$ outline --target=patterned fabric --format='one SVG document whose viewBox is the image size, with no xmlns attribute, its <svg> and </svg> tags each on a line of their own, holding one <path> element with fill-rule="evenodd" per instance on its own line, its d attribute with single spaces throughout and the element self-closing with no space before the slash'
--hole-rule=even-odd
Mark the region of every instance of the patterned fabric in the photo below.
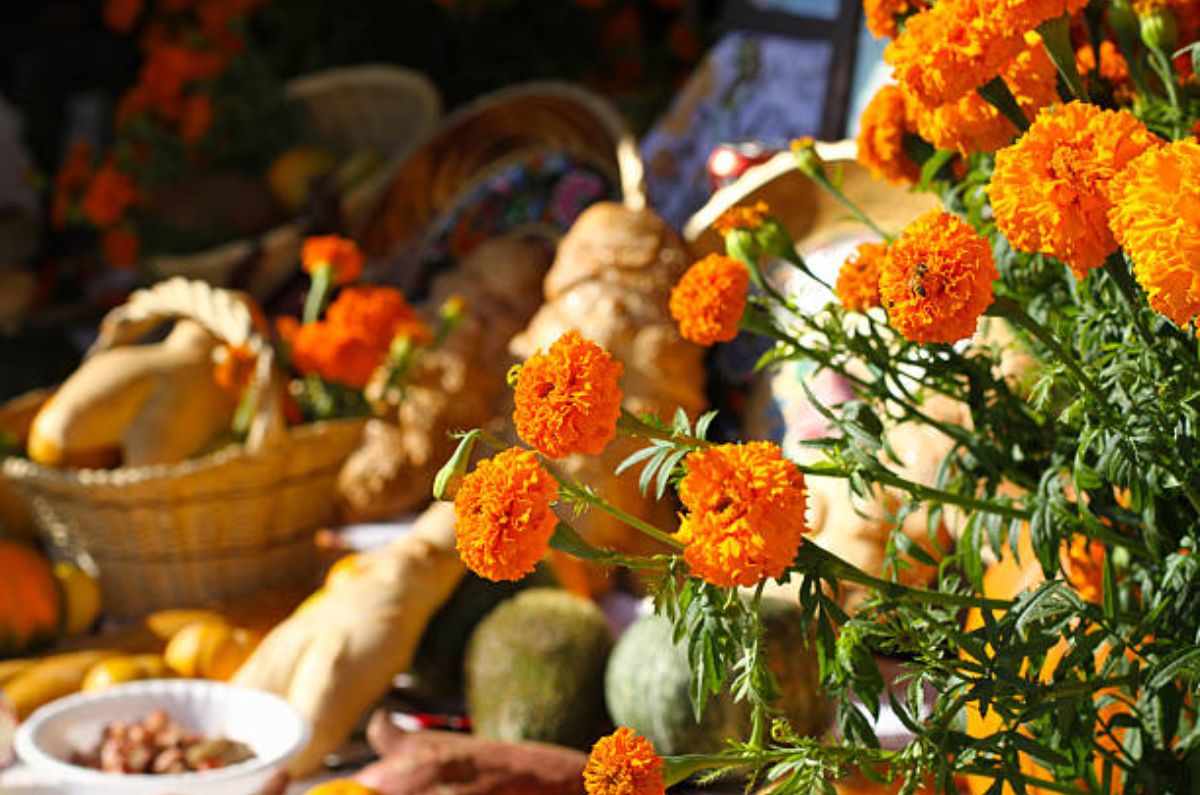
<svg viewBox="0 0 1200 795">
<path fill-rule="evenodd" d="M 758 141 L 772 148 L 786 148 L 792 138 L 815 135 L 820 125 L 832 52 L 830 42 L 733 32 L 718 42 L 698 67 L 669 110 L 644 139 L 642 145 L 650 203 L 671 223 L 679 228 L 711 195 L 706 166 L 708 155 L 719 144 L 727 142 Z"/>
</svg>

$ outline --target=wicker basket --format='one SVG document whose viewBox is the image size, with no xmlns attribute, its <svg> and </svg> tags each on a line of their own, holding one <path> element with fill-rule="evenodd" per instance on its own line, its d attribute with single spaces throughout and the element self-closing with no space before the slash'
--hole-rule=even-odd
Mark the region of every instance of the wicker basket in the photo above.
<svg viewBox="0 0 1200 795">
<path fill-rule="evenodd" d="M 594 166 L 620 188 L 626 204 L 638 209 L 645 206 L 644 168 L 638 152 L 636 139 L 622 115 L 609 101 L 573 84 L 547 81 L 523 83 L 481 97 L 447 116 L 419 148 L 412 152 L 392 175 L 385 197 L 380 201 L 362 235 L 363 245 L 371 255 L 382 258 L 419 259 L 436 221 L 458 205 L 477 186 L 507 165 L 542 153 L 561 152 Z"/>
<path fill-rule="evenodd" d="M 360 230 L 395 171 L 408 153 L 434 129 L 442 109 L 437 90 L 423 75 L 404 68 L 380 65 L 368 65 L 331 70 L 291 81 L 287 87 L 287 96 L 303 108 L 307 124 L 320 140 L 342 150 L 372 149 L 387 158 L 386 163 L 342 196 L 342 215 L 352 235 Z M 305 229 L 300 219 L 269 230 L 256 238 L 235 240 L 192 255 L 154 257 L 148 262 L 153 271 L 165 277 L 176 276 L 199 279 L 220 287 L 236 286 L 258 297 L 268 296 L 294 272 Z"/>
<path fill-rule="evenodd" d="M 342 463 L 359 442 L 363 420 L 340 420 L 285 429 L 278 410 L 282 377 L 271 361 L 270 349 L 255 331 L 250 305 L 236 294 L 193 281 L 174 279 L 135 293 L 105 318 L 94 352 L 135 341 L 167 319 L 191 318 L 225 341 L 246 345 L 259 353 L 254 385 L 260 410 L 245 445 L 232 445 L 205 456 L 170 465 L 100 470 L 64 470 L 45 467 L 23 459 L 7 458 L 2 469 L 9 483 L 27 498 L 40 532 L 52 546 L 71 556 L 83 554 L 91 558 L 99 573 L 106 613 L 119 618 L 134 617 L 156 609 L 205 605 L 271 586 L 298 582 L 313 577 L 317 562 L 312 532 L 333 515 L 335 479 Z"/>
</svg>

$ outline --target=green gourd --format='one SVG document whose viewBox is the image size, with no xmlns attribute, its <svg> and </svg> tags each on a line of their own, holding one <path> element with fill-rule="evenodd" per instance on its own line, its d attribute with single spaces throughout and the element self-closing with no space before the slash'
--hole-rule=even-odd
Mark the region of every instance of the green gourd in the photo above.
<svg viewBox="0 0 1200 795">
<path fill-rule="evenodd" d="M 556 589 L 528 589 L 495 608 L 476 628 L 467 646 L 465 665 L 466 701 L 475 734 L 508 741 L 538 741 L 587 749 L 606 729 L 604 706 L 604 669 L 612 643 L 611 632 L 603 614 L 590 600 Z"/>
<path fill-rule="evenodd" d="M 618 641 L 608 664 L 605 687 L 607 708 L 615 724 L 629 727 L 651 740 L 659 754 L 670 755 L 715 752 L 723 747 L 727 739 L 748 737 L 750 725 L 750 709 L 747 703 L 736 703 L 727 692 L 709 700 L 699 724 L 695 719 L 690 699 L 691 675 L 685 645 L 672 642 L 672 627 L 665 618 L 649 614 L 636 621 Z M 761 612 L 766 638 L 767 659 L 780 687 L 781 695 L 775 706 L 798 733 L 813 735 L 823 730 L 829 718 L 829 706 L 820 695 L 817 662 L 799 625 L 800 610 L 790 603 L 775 599 L 764 599 Z"/>
</svg>

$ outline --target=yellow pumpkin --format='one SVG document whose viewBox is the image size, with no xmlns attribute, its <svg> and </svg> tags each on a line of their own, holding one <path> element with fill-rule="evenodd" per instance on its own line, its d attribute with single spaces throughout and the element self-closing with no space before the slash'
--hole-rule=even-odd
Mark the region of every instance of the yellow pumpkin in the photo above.
<svg viewBox="0 0 1200 795">
<path fill-rule="evenodd" d="M 49 561 L 31 547 L 17 542 L 0 540 L 0 606 L 0 657 L 14 656 L 55 637 L 60 629 L 63 617 L 63 600 Z"/>
<path fill-rule="evenodd" d="M 251 654 L 261 638 L 258 634 L 243 628 L 234 627 L 223 621 L 203 621 L 186 625 L 172 637 L 165 650 L 164 657 L 168 666 L 180 676 L 228 681 Z"/>
<path fill-rule="evenodd" d="M 991 598 L 1010 600 L 1044 582 L 1044 573 L 1034 551 L 1029 526 L 1023 525 L 1018 540 L 1018 553 L 1016 559 L 1008 545 L 1003 548 L 1001 558 L 984 573 L 983 594 Z M 995 710 L 990 710 L 986 716 L 982 715 L 974 703 L 967 706 L 967 733 L 973 737 L 986 737 L 1003 729 L 1003 721 Z M 1073 546 L 1063 550 L 1064 562 L 1072 586 L 1086 596 L 1085 581 L 1098 576 L 1098 572 L 1079 571 L 1095 565 L 1095 561 L 1070 561 L 1068 557 L 1079 553 Z M 1057 666 L 1069 650 L 1068 642 L 1061 640 L 1047 652 L 1040 676 L 1042 683 L 1050 683 Z M 1025 753 L 1020 753 L 1020 768 L 1023 773 L 1036 778 L 1050 779 L 1054 776 Z M 965 782 L 971 795 L 985 795 L 995 782 L 991 778 L 966 775 Z M 968 612 L 965 627 L 970 632 L 984 625 L 983 616 L 977 607 Z M 1120 703 L 1112 703 L 1101 710 L 1101 715 L 1110 716 L 1124 709 Z M 1107 645 L 1101 645 L 1097 651 L 1097 664 L 1101 664 L 1109 652 Z M 1036 787 L 1028 787 L 1030 795 L 1051 795 L 1051 791 Z M 1097 759 L 1096 774 L 1102 776 L 1103 760 Z M 1004 795 L 1013 795 L 1012 787 L 1004 785 Z M 1106 691 L 1099 691 L 1095 698 L 1103 697 Z"/>
<path fill-rule="evenodd" d="M 120 684 L 140 680 L 172 677 L 173 673 L 161 656 L 151 654 L 114 657 L 98 662 L 88 670 L 81 687 L 81 692 L 91 692 L 103 690 Z"/>
<path fill-rule="evenodd" d="M 65 606 L 64 632 L 69 636 L 78 635 L 88 631 L 95 623 L 101 611 L 101 593 L 97 580 L 77 565 L 67 562 L 59 562 L 54 565 L 53 571 L 64 596 Z"/>
</svg>

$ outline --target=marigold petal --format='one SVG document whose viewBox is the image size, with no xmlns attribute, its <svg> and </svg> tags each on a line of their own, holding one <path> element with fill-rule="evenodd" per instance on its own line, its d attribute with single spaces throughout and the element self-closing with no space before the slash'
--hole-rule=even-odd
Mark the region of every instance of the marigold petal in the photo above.
<svg viewBox="0 0 1200 795">
<path fill-rule="evenodd" d="M 557 522 L 551 506 L 558 494 L 557 483 L 541 464 L 534 452 L 511 447 L 491 459 L 482 461 L 463 480 L 455 497 L 456 543 L 460 557 L 468 568 L 480 576 L 493 581 L 520 579 L 532 571 L 548 550 Z"/>
<path fill-rule="evenodd" d="M 916 183 L 920 176 L 920 168 L 910 156 L 906 148 L 906 136 L 915 135 L 915 127 L 910 120 L 908 106 L 901 90 L 893 85 L 885 85 L 878 91 L 865 108 L 860 119 L 860 129 L 857 139 L 857 160 L 877 178 L 896 184 L 906 185 Z"/>
<path fill-rule="evenodd" d="M 1052 255 L 1070 267 L 1079 279 L 1101 264 L 1118 246 L 1109 228 L 1110 182 L 1136 156 L 1161 143 L 1137 118 L 1125 111 L 1109 111 L 1087 103 L 1072 102 L 1060 107 L 1046 108 L 1016 143 L 998 153 L 988 193 L 999 229 L 1017 250 Z"/>
<path fill-rule="evenodd" d="M 794 560 L 805 530 L 805 481 L 797 466 L 783 457 L 780 447 L 766 441 L 712 446 L 690 453 L 685 460 L 686 474 L 679 485 L 679 497 L 687 509 L 678 536 L 685 545 L 684 558 L 695 575 L 720 587 L 752 586 L 767 577 L 781 577 Z"/>
<path fill-rule="evenodd" d="M 560 337 L 547 351 L 531 356 L 520 368 L 514 395 L 514 421 L 519 437 L 550 458 L 561 458 L 574 453 L 599 455 L 615 436 L 623 397 L 619 384 L 624 366 L 601 347 L 572 330 Z"/>
<path fill-rule="evenodd" d="M 334 271 L 334 284 L 345 284 L 358 280 L 363 268 L 363 256 L 357 244 L 352 240 L 335 235 L 308 237 L 304 242 L 301 255 L 302 267 L 311 274 L 320 266 L 331 266 Z"/>
<path fill-rule="evenodd" d="M 749 286 L 749 273 L 745 265 L 739 261 L 723 255 L 711 254 L 692 265 L 673 289 L 669 302 L 669 309 L 683 337 L 700 345 L 709 346 L 719 342 L 728 342 L 736 337 L 745 308 Z"/>
<path fill-rule="evenodd" d="M 978 319 L 993 301 L 993 282 L 998 276 L 989 243 L 965 222 L 950 214 L 935 210 L 926 213 L 910 224 L 890 246 L 881 270 L 880 295 L 892 326 L 911 341 L 931 343 L 952 343 L 974 334 Z"/>
<path fill-rule="evenodd" d="M 1132 160 L 1112 182 L 1111 193 L 1114 203 L 1109 215 L 1112 232 L 1132 262 L 1134 276 L 1147 293 L 1149 306 L 1183 327 L 1200 316 L 1200 143 L 1185 139 L 1163 147 L 1151 149 Z"/>
<path fill-rule="evenodd" d="M 663 771 L 663 761 L 657 754 L 651 741 L 626 727 L 620 727 L 613 733 L 597 741 L 590 754 L 583 773 L 585 789 L 588 795 L 662 795 L 666 792 Z"/>
<path fill-rule="evenodd" d="M 848 258 L 839 271 L 834 291 L 845 309 L 858 312 L 863 312 L 870 308 L 881 306 L 879 283 L 882 262 L 887 258 L 887 244 L 867 242 L 859 245 L 853 254 Z"/>
</svg>

